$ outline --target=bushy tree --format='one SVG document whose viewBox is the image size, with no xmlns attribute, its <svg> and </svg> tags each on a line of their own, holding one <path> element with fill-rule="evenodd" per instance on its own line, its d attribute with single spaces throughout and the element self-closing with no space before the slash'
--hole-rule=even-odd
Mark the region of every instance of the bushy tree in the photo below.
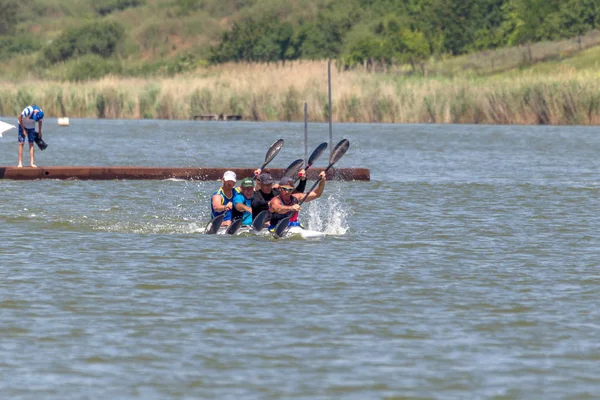
<svg viewBox="0 0 600 400">
<path fill-rule="evenodd" d="M 384 39 L 378 36 L 373 32 L 363 28 L 356 31 L 350 34 L 342 54 L 342 58 L 344 67 L 349 68 L 357 65 L 361 65 L 370 71 L 379 69 L 390 64 L 393 56 L 386 48 L 386 44 Z"/>
<path fill-rule="evenodd" d="M 424 34 L 417 30 L 410 29 L 410 23 L 404 18 L 392 15 L 384 18 L 376 23 L 372 29 L 364 29 L 354 32 L 349 36 L 344 57 L 347 67 L 360 62 L 369 69 L 388 66 L 395 64 L 410 64 L 414 71 L 421 67 L 431 54 L 431 48 Z"/>
<path fill-rule="evenodd" d="M 14 26 L 16 23 L 17 10 L 13 1 L 7 0 L 0 0 L 0 35 L 5 35 L 11 33 Z"/>
<path fill-rule="evenodd" d="M 71 29 L 64 32 L 44 49 L 43 54 L 45 62 L 55 63 L 67 60 L 71 58 L 87 54 L 94 54 L 104 57 L 109 57 L 114 53 L 117 46 L 124 36 L 124 29 L 119 23 L 112 21 L 108 22 L 100 21 L 96 21 L 77 28 Z"/>
<path fill-rule="evenodd" d="M 24 36 L 20 35 L 18 36 L 12 36 L 0 37 L 0 59 L 5 59 L 10 57 L 16 54 L 21 54 L 32 53 L 38 51 L 42 47 L 38 40 L 35 39 L 30 36 Z"/>
<path fill-rule="evenodd" d="M 462 54 L 510 45 L 520 45 L 542 40 L 572 37 L 598 27 L 600 22 L 600 1 L 595 0 L 344 0 L 328 1 L 312 18 L 306 14 L 294 21 L 294 15 L 286 15 L 284 19 L 288 25 L 282 30 L 277 25 L 282 23 L 282 17 L 274 9 L 269 11 L 272 17 L 242 20 L 235 24 L 229 32 L 222 35 L 220 44 L 213 49 L 213 63 L 222 60 L 272 60 L 278 53 L 280 60 L 300 58 L 307 59 L 316 59 L 344 57 L 347 65 L 371 63 L 384 65 L 395 62 L 408 62 L 416 69 L 428 56 L 440 54 Z M 252 8 L 252 15 L 258 15 L 259 2 Z M 254 26 L 259 19 L 264 27 Z M 181 2 L 194 0 L 176 0 Z"/>
<path fill-rule="evenodd" d="M 560 30 L 567 36 L 572 36 L 581 35 L 590 30 L 600 27 L 600 3 L 596 0 L 566 0 L 560 5 L 559 18 Z"/>
<path fill-rule="evenodd" d="M 220 44 L 211 49 L 211 62 L 218 63 L 232 61 L 265 62 L 292 59 L 296 56 L 292 45 L 293 27 L 288 23 L 282 23 L 270 18 L 255 20 L 251 18 L 246 18 L 239 22 L 235 23 L 231 31 L 223 33 Z"/>
<path fill-rule="evenodd" d="M 12 0 L 0 0 L 0 35 L 15 35 L 15 25 L 21 20 L 23 15 L 24 15 L 22 10 L 27 10 L 31 5 L 31 0 L 22 0 L 18 1 Z"/>
</svg>

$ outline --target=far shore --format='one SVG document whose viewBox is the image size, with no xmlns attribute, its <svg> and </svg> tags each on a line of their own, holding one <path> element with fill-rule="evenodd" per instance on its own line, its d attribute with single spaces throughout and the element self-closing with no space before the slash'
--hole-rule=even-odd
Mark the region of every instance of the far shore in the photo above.
<svg viewBox="0 0 600 400">
<path fill-rule="evenodd" d="M 327 62 L 297 62 L 282 64 L 230 64 L 204 69 L 173 78 L 142 79 L 113 77 L 79 83 L 48 81 L 2 82 L 0 86 L 0 115 L 17 115 L 27 104 L 36 104 L 43 108 L 46 115 L 56 117 L 125 119 L 166 119 L 187 120 L 209 116 L 220 115 L 254 121 L 304 121 L 304 103 L 308 106 L 308 119 L 312 122 L 328 122 Z M 590 125 L 600 125 L 600 74 L 591 72 L 558 71 L 551 75 L 526 75 L 486 78 L 428 78 L 369 73 L 364 71 L 341 71 L 332 67 L 332 121 L 337 122 L 427 123 Z"/>
</svg>

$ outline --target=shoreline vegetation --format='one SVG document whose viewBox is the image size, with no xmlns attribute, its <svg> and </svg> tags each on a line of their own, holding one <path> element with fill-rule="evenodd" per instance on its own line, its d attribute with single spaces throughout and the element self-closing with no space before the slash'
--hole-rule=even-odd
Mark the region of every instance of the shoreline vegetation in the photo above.
<svg viewBox="0 0 600 400">
<path fill-rule="evenodd" d="M 308 104 L 308 119 L 312 122 L 328 122 L 327 61 L 296 61 L 287 63 L 251 64 L 233 63 L 201 68 L 175 77 L 141 79 L 112 76 L 85 82 L 69 82 L 34 80 L 2 82 L 0 86 L 0 116 L 17 115 L 25 105 L 34 103 L 42 107 L 50 117 L 127 119 L 167 119 L 188 120 L 201 115 L 222 114 L 241 115 L 245 121 L 304 121 L 304 103 Z M 567 67 L 558 67 L 550 73 L 523 72 L 482 77 L 440 77 L 406 76 L 395 73 L 372 73 L 358 69 L 343 71 L 332 62 L 332 121 L 337 122 L 518 124 L 583 125 L 600 125 L 600 73 L 597 69 L 579 70 Z"/>
<path fill-rule="evenodd" d="M 305 102 L 312 122 L 347 122 L 600 125 L 600 8 L 591 6 L 594 0 L 545 1 L 517 0 L 424 0 L 398 1 L 374 0 L 105 0 L 0 0 L 0 115 L 16 115 L 26 104 L 38 104 L 52 117 L 131 119 L 214 119 L 214 115 L 254 121 L 302 121 Z M 328 110 L 327 60 L 332 60 L 333 110 Z"/>
</svg>

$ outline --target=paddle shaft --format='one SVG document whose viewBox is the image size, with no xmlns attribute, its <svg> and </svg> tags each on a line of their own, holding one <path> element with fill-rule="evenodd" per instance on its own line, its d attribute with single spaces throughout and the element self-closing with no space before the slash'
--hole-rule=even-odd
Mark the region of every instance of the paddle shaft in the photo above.
<svg viewBox="0 0 600 400">
<path fill-rule="evenodd" d="M 283 146 L 284 142 L 284 140 L 283 139 L 279 139 L 271 145 L 269 149 L 266 154 L 264 162 L 260 168 L 261 171 L 272 161 L 279 152 Z M 255 174 L 254 179 L 256 179 L 256 175 Z"/>
<path fill-rule="evenodd" d="M 318 186 L 322 179 L 322 177 L 320 176 L 310 189 L 298 203 L 298 205 L 302 205 L 307 198 L 310 193 Z M 333 166 L 333 164 L 329 164 L 327 168 L 324 170 L 325 174 L 327 173 L 329 169 Z"/>
<path fill-rule="evenodd" d="M 304 161 L 301 159 L 297 159 L 289 165 L 286 169 L 283 174 L 283 176 L 287 176 L 291 177 L 297 175 L 301 168 Z"/>
<path fill-rule="evenodd" d="M 311 164 L 309 164 L 304 168 L 305 174 L 306 177 L 306 171 L 308 171 L 309 167 L 310 169 Z M 300 178 L 300 176 L 297 176 L 294 181 L 295 184 Z"/>
<path fill-rule="evenodd" d="M 304 168 L 305 172 L 309 169 L 320 156 L 322 153 L 327 147 L 327 143 L 323 142 L 315 149 L 309 158 L 307 162 L 307 166 Z M 297 177 L 296 176 L 295 181 L 296 183 L 300 178 L 301 177 Z"/>
<path fill-rule="evenodd" d="M 279 152 L 283 146 L 284 141 L 282 140 L 284 139 L 279 139 L 271 145 L 265 157 L 265 160 L 260 169 L 264 169 L 275 157 Z"/>
</svg>

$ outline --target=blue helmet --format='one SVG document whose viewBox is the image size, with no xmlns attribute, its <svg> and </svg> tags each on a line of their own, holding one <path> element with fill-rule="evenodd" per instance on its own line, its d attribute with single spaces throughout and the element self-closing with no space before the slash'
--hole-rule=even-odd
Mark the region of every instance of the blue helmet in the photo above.
<svg viewBox="0 0 600 400">
<path fill-rule="evenodd" d="M 44 117 L 44 112 L 40 109 L 35 115 L 34 113 L 33 120 L 36 122 L 43 119 Z"/>
</svg>

